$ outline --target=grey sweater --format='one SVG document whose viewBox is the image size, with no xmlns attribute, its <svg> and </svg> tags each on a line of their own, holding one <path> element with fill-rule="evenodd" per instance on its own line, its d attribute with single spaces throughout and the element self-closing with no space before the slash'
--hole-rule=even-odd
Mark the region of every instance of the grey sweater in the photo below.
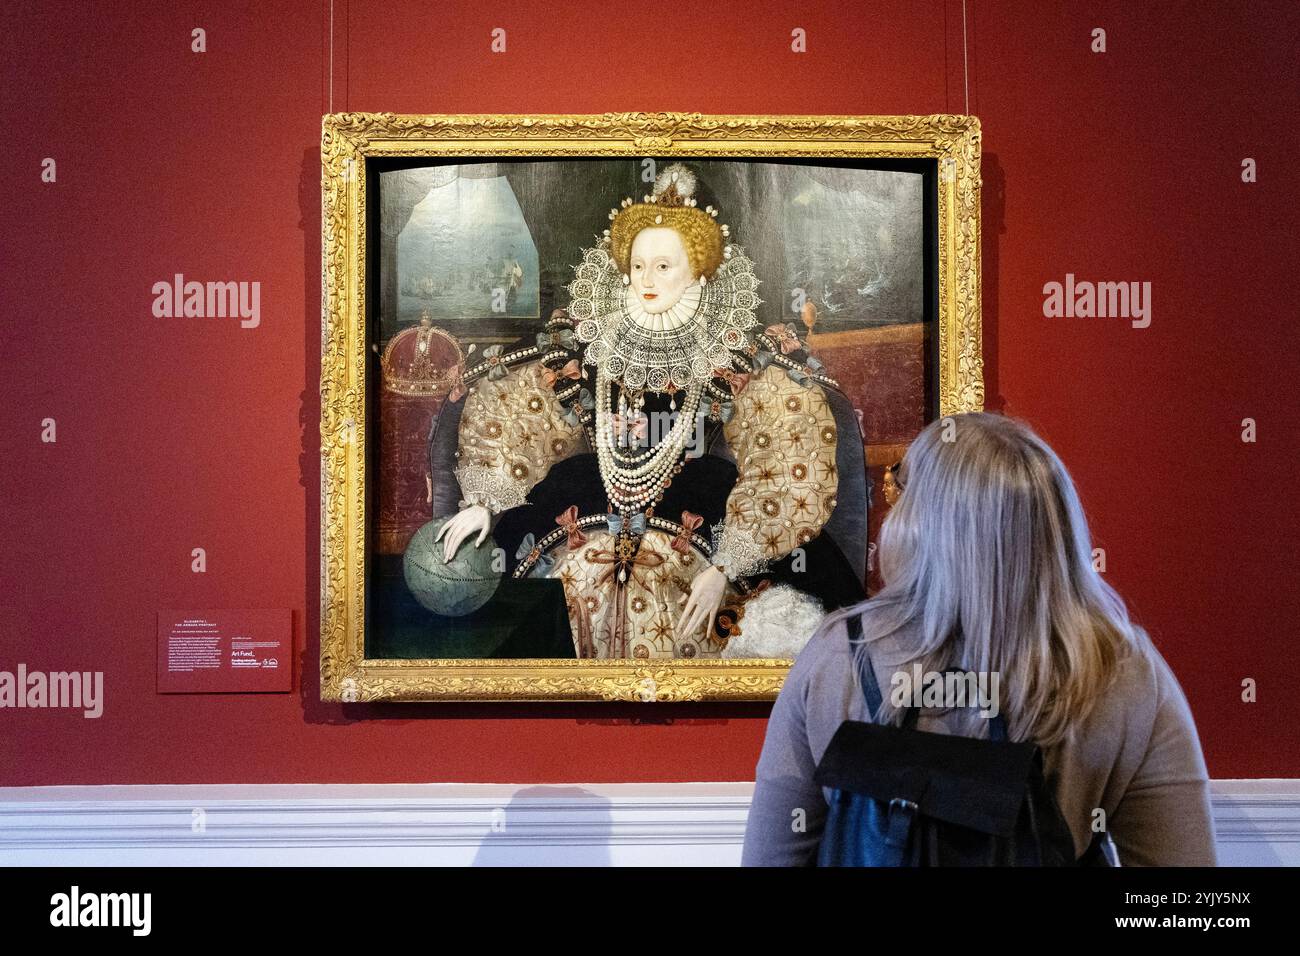
<svg viewBox="0 0 1300 956">
<path fill-rule="evenodd" d="M 1101 808 L 1123 865 L 1215 865 L 1215 855 L 1207 773 L 1189 706 L 1169 667 L 1148 640 L 1146 654 L 1134 653 L 1121 665 L 1114 683 L 1071 740 L 1044 751 L 1045 772 L 1081 854 L 1091 841 L 1094 808 Z M 798 656 L 774 706 L 756 773 L 756 785 L 744 841 L 742 865 L 806 865 L 814 863 L 827 810 L 825 793 L 813 782 L 813 772 L 842 720 L 869 720 L 857 682 L 844 622 L 822 628 Z M 893 672 L 911 656 L 898 638 L 886 638 L 869 643 L 873 668 L 886 695 Z M 959 732 L 962 723 L 955 711 L 922 711 L 917 729 L 945 733 Z M 804 819 L 802 833 L 791 821 Z"/>
</svg>

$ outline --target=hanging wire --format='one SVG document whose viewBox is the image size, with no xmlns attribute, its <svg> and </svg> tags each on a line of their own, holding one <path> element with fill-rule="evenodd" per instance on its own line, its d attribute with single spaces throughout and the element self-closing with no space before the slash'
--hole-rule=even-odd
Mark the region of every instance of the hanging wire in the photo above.
<svg viewBox="0 0 1300 956">
<path fill-rule="evenodd" d="M 964 92 L 965 102 L 965 111 L 966 115 L 970 115 L 969 96 L 969 76 L 967 50 L 966 0 L 962 0 L 963 51 Z"/>
</svg>

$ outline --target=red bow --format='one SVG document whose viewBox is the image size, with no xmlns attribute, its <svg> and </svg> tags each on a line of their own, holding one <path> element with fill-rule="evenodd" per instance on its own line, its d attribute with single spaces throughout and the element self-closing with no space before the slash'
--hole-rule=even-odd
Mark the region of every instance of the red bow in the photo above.
<svg viewBox="0 0 1300 956">
<path fill-rule="evenodd" d="M 741 373 L 729 368 L 720 368 L 715 370 L 715 376 L 724 379 L 729 385 L 731 389 L 733 397 L 737 395 L 747 387 L 751 377 L 751 373 Z"/>
<path fill-rule="evenodd" d="M 556 523 L 566 531 L 568 549 L 573 550 L 587 542 L 587 538 L 580 529 L 578 523 L 578 510 L 576 505 L 572 505 L 562 514 L 555 518 Z"/>
<path fill-rule="evenodd" d="M 579 361 L 575 358 L 566 363 L 558 372 L 548 368 L 543 368 L 543 378 L 547 386 L 553 388 L 557 382 L 562 378 L 576 380 L 581 378 L 581 367 Z"/>
<path fill-rule="evenodd" d="M 689 554 L 691 546 L 691 534 L 703 524 L 703 517 L 688 511 L 683 511 L 681 521 L 682 529 L 673 540 L 671 544 L 672 549 L 683 554 Z"/>
<path fill-rule="evenodd" d="M 802 347 L 797 335 L 791 326 L 783 324 L 778 324 L 765 328 L 765 334 L 777 341 L 783 354 L 788 354 Z"/>
</svg>

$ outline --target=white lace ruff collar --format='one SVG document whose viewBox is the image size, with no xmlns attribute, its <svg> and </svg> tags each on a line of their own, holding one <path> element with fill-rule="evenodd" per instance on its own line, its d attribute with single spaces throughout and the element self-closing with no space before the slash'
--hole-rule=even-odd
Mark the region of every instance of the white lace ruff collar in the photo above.
<svg viewBox="0 0 1300 956">
<path fill-rule="evenodd" d="M 668 309 L 658 313 L 649 313 L 630 285 L 624 285 L 624 308 L 632 322 L 639 328 L 650 333 L 674 331 L 694 321 L 703 289 L 697 282 L 687 286 L 676 303 Z"/>
<path fill-rule="evenodd" d="M 571 298 L 569 314 L 575 320 L 577 340 L 586 344 L 583 362 L 631 389 L 667 390 L 669 383 L 679 389 L 709 381 L 717 368 L 730 367 L 730 351 L 744 347 L 758 322 L 755 310 L 761 302 L 755 292 L 759 282 L 753 271 L 754 264 L 737 245 L 706 285 L 692 284 L 673 307 L 660 314 L 648 314 L 625 284 L 604 240 L 596 247 L 584 250 L 583 261 L 575 268 L 576 278 L 568 287 Z"/>
</svg>

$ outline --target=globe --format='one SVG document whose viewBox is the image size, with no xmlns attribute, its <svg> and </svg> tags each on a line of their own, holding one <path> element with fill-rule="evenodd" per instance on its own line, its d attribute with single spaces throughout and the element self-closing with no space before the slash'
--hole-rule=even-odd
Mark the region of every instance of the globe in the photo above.
<svg viewBox="0 0 1300 956">
<path fill-rule="evenodd" d="M 443 560 L 443 542 L 435 540 L 444 524 L 454 516 L 445 516 L 426 523 L 414 534 L 405 551 L 403 565 L 406 584 L 417 601 L 430 612 L 445 617 L 458 617 L 470 614 L 484 606 L 496 592 L 503 572 L 493 568 L 497 548 L 490 535 L 479 547 L 474 547 L 475 535 L 462 542 L 454 558 L 449 563 Z"/>
</svg>

